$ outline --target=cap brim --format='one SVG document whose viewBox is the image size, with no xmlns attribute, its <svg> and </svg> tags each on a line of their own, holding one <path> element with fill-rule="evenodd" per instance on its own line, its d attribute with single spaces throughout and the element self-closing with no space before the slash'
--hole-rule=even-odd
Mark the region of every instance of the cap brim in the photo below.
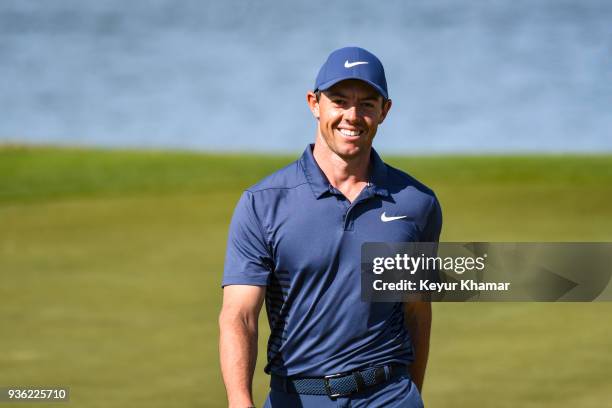
<svg viewBox="0 0 612 408">
<path fill-rule="evenodd" d="M 319 90 L 324 91 L 328 89 L 338 83 L 345 80 L 354 79 L 362 81 L 368 84 L 374 88 L 378 93 L 382 95 L 384 99 L 388 99 L 388 94 L 381 87 L 374 83 L 366 79 L 354 76 L 350 76 L 348 77 L 344 77 L 331 80 L 320 85 L 315 91 Z"/>
</svg>

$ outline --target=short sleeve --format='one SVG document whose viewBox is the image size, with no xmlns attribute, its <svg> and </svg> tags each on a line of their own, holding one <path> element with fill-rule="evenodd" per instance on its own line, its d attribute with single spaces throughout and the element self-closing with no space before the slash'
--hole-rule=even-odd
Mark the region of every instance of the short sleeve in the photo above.
<svg viewBox="0 0 612 408">
<path fill-rule="evenodd" d="M 271 258 L 264 230 L 255 212 L 253 194 L 246 190 L 241 197 L 236 207 L 230 224 L 222 283 L 222 287 L 228 285 L 241 284 L 245 285 L 266 286 L 271 268 Z"/>
<path fill-rule="evenodd" d="M 438 244 L 442 226 L 442 213 L 440 203 L 434 195 L 427 218 L 427 222 L 422 232 L 420 242 L 434 242 L 437 244 L 431 245 L 427 245 L 426 250 L 427 256 L 438 257 Z M 426 279 L 432 282 L 440 283 L 447 281 L 439 269 L 435 268 L 433 270 L 421 271 L 419 277 L 420 280 Z M 428 291 L 422 293 L 428 293 L 430 297 L 433 293 Z M 429 297 L 427 300 L 431 300 Z"/>
<path fill-rule="evenodd" d="M 430 206 L 430 210 L 427 218 L 427 222 L 422 232 L 420 242 L 439 242 L 439 238 L 441 233 L 442 223 L 442 213 L 441 208 L 439 202 L 434 195 L 432 205 Z"/>
</svg>

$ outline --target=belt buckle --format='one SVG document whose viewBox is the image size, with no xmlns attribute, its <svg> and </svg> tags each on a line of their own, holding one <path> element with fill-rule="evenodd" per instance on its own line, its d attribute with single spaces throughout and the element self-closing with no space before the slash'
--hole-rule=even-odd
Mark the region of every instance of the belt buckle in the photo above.
<svg viewBox="0 0 612 408">
<path fill-rule="evenodd" d="M 324 382 L 325 390 L 327 394 L 330 398 L 334 398 L 343 397 L 351 395 L 354 391 L 343 393 L 338 393 L 332 394 L 331 388 L 329 380 L 335 378 L 347 376 L 352 374 L 341 373 L 337 373 L 339 374 L 335 374 L 324 376 L 323 378 Z"/>
</svg>

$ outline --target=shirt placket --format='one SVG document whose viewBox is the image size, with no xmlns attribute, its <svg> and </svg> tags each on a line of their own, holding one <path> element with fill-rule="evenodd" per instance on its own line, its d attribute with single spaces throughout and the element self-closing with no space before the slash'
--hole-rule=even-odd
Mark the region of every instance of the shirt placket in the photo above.
<svg viewBox="0 0 612 408">
<path fill-rule="evenodd" d="M 329 188 L 330 193 L 334 195 L 340 205 L 342 213 L 342 227 L 344 231 L 353 231 L 354 227 L 354 209 L 359 205 L 371 198 L 374 195 L 373 190 L 371 185 L 366 186 L 355 200 L 350 204 L 348 200 L 341 192 L 330 185 Z"/>
</svg>

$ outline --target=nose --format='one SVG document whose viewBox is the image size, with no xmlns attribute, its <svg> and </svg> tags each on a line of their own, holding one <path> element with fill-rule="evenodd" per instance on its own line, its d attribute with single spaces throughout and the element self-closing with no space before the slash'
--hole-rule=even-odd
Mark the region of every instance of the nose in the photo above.
<svg viewBox="0 0 612 408">
<path fill-rule="evenodd" d="M 358 120 L 360 113 L 358 110 L 357 106 L 353 105 L 352 105 L 345 110 L 344 115 L 345 119 L 349 121 L 354 121 Z"/>
</svg>

